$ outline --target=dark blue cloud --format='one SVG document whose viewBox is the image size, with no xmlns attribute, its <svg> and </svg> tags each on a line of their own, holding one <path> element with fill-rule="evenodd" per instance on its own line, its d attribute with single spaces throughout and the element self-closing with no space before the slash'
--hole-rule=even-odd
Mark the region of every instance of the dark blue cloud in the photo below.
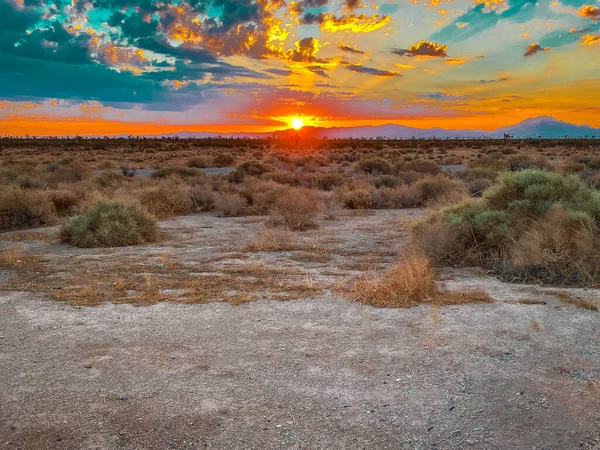
<svg viewBox="0 0 600 450">
<path fill-rule="evenodd" d="M 466 96 L 454 96 L 446 94 L 442 92 L 431 92 L 427 93 L 417 94 L 417 98 L 421 99 L 444 100 L 458 100 L 465 99 L 468 97 Z"/>
<path fill-rule="evenodd" d="M 349 65 L 345 68 L 353 72 L 372 75 L 376 76 L 387 77 L 392 77 L 401 76 L 398 73 L 385 70 L 376 69 L 376 68 L 367 67 L 359 65 Z"/>
</svg>

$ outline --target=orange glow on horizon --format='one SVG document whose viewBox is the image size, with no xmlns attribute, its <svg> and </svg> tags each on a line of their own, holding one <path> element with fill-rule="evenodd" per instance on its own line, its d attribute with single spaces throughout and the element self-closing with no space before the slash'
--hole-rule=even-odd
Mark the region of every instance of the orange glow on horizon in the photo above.
<svg viewBox="0 0 600 450">
<path fill-rule="evenodd" d="M 578 111 L 569 112 L 563 111 L 553 115 L 541 110 L 525 110 L 516 115 L 512 111 L 505 114 L 470 114 L 462 116 L 420 117 L 403 117 L 384 119 L 357 118 L 352 120 L 327 118 L 318 119 L 314 117 L 300 116 L 292 116 L 273 118 L 282 124 L 278 125 L 258 125 L 236 124 L 219 125 L 185 124 L 169 124 L 150 122 L 128 122 L 98 118 L 62 118 L 34 115 L 24 115 L 0 120 L 0 136 L 119 136 L 151 136 L 184 132 L 206 132 L 219 134 L 238 133 L 266 133 L 293 128 L 299 130 L 293 126 L 302 123 L 302 127 L 311 126 L 327 128 L 340 127 L 376 126 L 394 124 L 417 128 L 427 128 L 466 129 L 490 131 L 500 127 L 509 126 L 529 118 L 544 115 L 552 115 L 558 119 L 576 124 L 600 127 L 600 114 L 589 114 L 583 122 Z"/>
</svg>

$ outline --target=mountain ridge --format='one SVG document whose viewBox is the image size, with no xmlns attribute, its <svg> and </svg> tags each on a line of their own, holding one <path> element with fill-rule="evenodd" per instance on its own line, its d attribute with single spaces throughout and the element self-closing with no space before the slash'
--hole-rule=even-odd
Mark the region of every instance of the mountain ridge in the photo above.
<svg viewBox="0 0 600 450">
<path fill-rule="evenodd" d="M 202 138 L 221 137 L 244 138 L 264 138 L 268 137 L 285 138 L 331 138 L 379 138 L 396 139 L 453 138 L 502 138 L 506 136 L 513 138 L 571 138 L 600 138 L 600 129 L 586 125 L 578 125 L 556 119 L 549 116 L 540 116 L 526 119 L 513 125 L 489 131 L 462 129 L 446 129 L 438 127 L 428 128 L 417 128 L 396 124 L 386 124 L 377 126 L 337 127 L 330 128 L 306 126 L 299 130 L 288 129 L 271 132 L 262 132 L 250 133 L 242 132 L 226 133 L 192 132 L 183 131 L 176 133 L 156 135 L 147 137 L 155 137 Z"/>
</svg>

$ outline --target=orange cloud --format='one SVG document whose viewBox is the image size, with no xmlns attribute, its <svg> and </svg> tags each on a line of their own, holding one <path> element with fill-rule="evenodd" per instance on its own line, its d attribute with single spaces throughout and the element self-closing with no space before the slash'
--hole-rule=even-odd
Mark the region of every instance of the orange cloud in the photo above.
<svg viewBox="0 0 600 450">
<path fill-rule="evenodd" d="M 317 57 L 322 45 L 318 39 L 310 37 L 308 37 L 295 42 L 295 48 L 287 51 L 286 54 L 287 59 L 298 62 L 322 62 Z"/>
<path fill-rule="evenodd" d="M 588 5 L 584 5 L 579 11 L 579 15 L 583 17 L 590 18 L 596 20 L 600 20 L 600 8 L 594 6 Z"/>
<path fill-rule="evenodd" d="M 365 14 L 356 15 L 353 13 L 338 18 L 333 14 L 325 14 L 320 26 L 321 30 L 333 32 L 342 31 L 351 31 L 357 33 L 366 33 L 375 31 L 382 28 L 392 20 L 389 16 L 385 15 L 380 17 L 377 13 L 370 17 Z"/>
<path fill-rule="evenodd" d="M 355 44 L 353 47 L 351 47 L 342 43 L 339 43 L 338 46 L 339 49 L 345 52 L 347 52 L 359 54 L 365 54 L 366 52 L 359 50 Z"/>
<path fill-rule="evenodd" d="M 501 9 L 505 7 L 506 7 L 506 1 L 504 0 L 477 0 L 475 4 L 477 5 L 481 4 L 485 5 L 484 9 L 482 10 L 485 12 L 496 11 L 497 9 Z"/>
<path fill-rule="evenodd" d="M 592 35 L 588 34 L 581 37 L 581 44 L 584 45 L 588 45 L 596 43 L 600 43 L 600 35 Z"/>
</svg>

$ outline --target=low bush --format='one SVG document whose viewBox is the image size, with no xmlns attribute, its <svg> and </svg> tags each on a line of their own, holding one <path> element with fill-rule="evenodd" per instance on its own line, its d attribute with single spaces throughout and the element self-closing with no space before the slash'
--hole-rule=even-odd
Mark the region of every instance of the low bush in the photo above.
<svg viewBox="0 0 600 450">
<path fill-rule="evenodd" d="M 27 190 L 20 187 L 5 187 L 0 189 L 0 231 L 5 231 L 23 228 L 31 228 L 54 224 L 56 220 L 56 214 L 50 197 L 46 192 L 40 191 Z"/>
<path fill-rule="evenodd" d="M 214 205 L 216 210 L 224 217 L 229 217 L 240 216 L 244 211 L 247 206 L 247 199 L 238 193 L 232 192 L 221 192 L 214 195 Z"/>
<path fill-rule="evenodd" d="M 236 169 L 229 173 L 228 178 L 229 181 L 235 183 L 241 183 L 244 179 L 244 178 L 249 176 L 258 177 L 270 171 L 270 167 L 258 161 L 250 160 L 243 163 L 236 167 Z"/>
<path fill-rule="evenodd" d="M 61 238 L 75 246 L 84 248 L 99 247 L 112 247 L 134 245 L 157 241 L 160 235 L 156 220 L 134 206 L 126 206 L 122 203 L 111 201 L 101 201 L 96 204 L 87 215 L 73 216 L 61 231 Z"/>
<path fill-rule="evenodd" d="M 394 169 L 390 162 L 380 157 L 374 157 L 370 158 L 361 159 L 357 164 L 357 168 L 361 171 L 368 173 L 375 174 L 388 174 L 393 173 Z"/>
<path fill-rule="evenodd" d="M 235 159 L 231 154 L 227 153 L 220 153 L 214 157 L 214 162 L 215 166 L 220 167 L 228 167 L 234 164 L 235 163 Z"/>
<path fill-rule="evenodd" d="M 55 190 L 48 193 L 56 214 L 60 216 L 64 216 L 72 213 L 74 210 L 80 199 L 75 192 L 68 190 Z"/>
<path fill-rule="evenodd" d="M 523 171 L 502 173 L 498 182 L 486 190 L 482 199 L 464 201 L 459 204 L 434 211 L 425 219 L 416 223 L 413 228 L 413 236 L 418 247 L 437 264 L 480 264 L 512 279 L 536 279 L 561 283 L 600 283 L 600 193 L 585 183 L 575 175 L 563 175 L 542 170 L 528 169 Z"/>
<path fill-rule="evenodd" d="M 87 163 L 78 160 L 74 160 L 64 164 L 52 164 L 47 167 L 47 171 L 49 172 L 47 179 L 50 184 L 67 183 L 75 183 L 91 177 L 94 173 L 94 169 Z"/>
<path fill-rule="evenodd" d="M 192 168 L 205 168 L 210 166 L 209 162 L 206 157 L 200 156 L 195 156 L 191 158 L 190 158 L 187 163 L 187 167 Z"/>
<path fill-rule="evenodd" d="M 270 213 L 268 224 L 271 226 L 283 226 L 296 231 L 300 231 L 318 227 L 318 223 L 317 219 L 323 208 L 323 204 L 316 191 L 304 188 L 292 188 L 285 191 L 276 198 L 274 205 Z"/>
<path fill-rule="evenodd" d="M 170 180 L 159 183 L 155 183 L 135 190 L 127 190 L 124 196 L 130 195 L 132 205 L 137 203 L 152 215 L 160 219 L 166 218 L 178 215 L 188 214 L 193 209 L 192 200 L 185 185 L 179 183 L 175 180 Z"/>
<path fill-rule="evenodd" d="M 430 160 L 421 159 L 417 159 L 409 162 L 404 163 L 399 169 L 402 171 L 409 171 L 426 174 L 432 175 L 436 175 L 441 173 L 441 169 L 439 164 L 435 162 Z"/>
<path fill-rule="evenodd" d="M 334 190 L 335 197 L 340 204 L 349 209 L 356 209 L 360 210 L 365 209 L 369 209 L 373 207 L 375 203 L 373 188 L 367 184 L 363 183 L 358 183 L 352 186 L 346 185 Z"/>
</svg>

